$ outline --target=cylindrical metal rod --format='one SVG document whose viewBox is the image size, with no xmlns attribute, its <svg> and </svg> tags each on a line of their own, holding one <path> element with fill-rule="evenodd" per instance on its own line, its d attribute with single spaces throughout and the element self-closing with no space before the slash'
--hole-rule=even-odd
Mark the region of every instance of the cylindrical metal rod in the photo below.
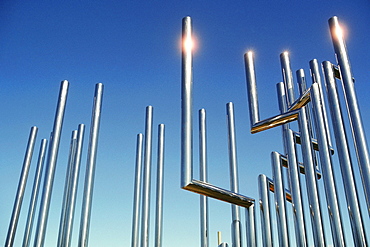
<svg viewBox="0 0 370 247">
<path fill-rule="evenodd" d="M 78 184 L 79 175 L 81 159 L 83 144 L 85 125 L 83 124 L 79 124 L 77 133 L 77 137 L 75 154 L 72 172 L 71 173 L 71 180 L 69 188 L 68 197 L 68 203 L 67 207 L 65 224 L 64 229 L 63 237 L 62 246 L 69 247 L 71 243 L 74 218 L 76 200 Z"/>
<path fill-rule="evenodd" d="M 299 126 L 301 137 L 301 142 L 303 162 L 305 166 L 305 175 L 306 179 L 308 200 L 310 205 L 310 213 L 315 246 L 326 246 L 326 242 L 324 234 L 324 228 L 323 226 L 319 192 L 317 183 L 316 168 L 314 161 L 311 135 L 309 132 L 307 120 L 306 107 L 302 107 L 299 116 Z"/>
<path fill-rule="evenodd" d="M 250 51 L 244 54 L 246 77 L 247 90 L 248 98 L 248 102 L 250 117 L 250 122 L 251 128 L 255 123 L 259 122 L 259 113 L 258 98 L 256 80 L 254 65 L 253 53 Z"/>
<path fill-rule="evenodd" d="M 329 104 L 336 143 L 342 174 L 343 184 L 345 191 L 347 203 L 347 207 L 349 214 L 355 246 L 367 246 L 365 233 L 363 225 L 363 219 L 361 213 L 360 204 L 358 198 L 358 194 L 354 177 L 352 161 L 349 149 L 346 131 L 343 120 L 340 102 L 332 65 L 330 62 L 323 62 L 323 67 L 325 78 Z"/>
<path fill-rule="evenodd" d="M 307 246 L 306 229 L 305 227 L 304 214 L 302 202 L 301 189 L 298 163 L 295 144 L 293 132 L 287 125 L 287 127 L 283 126 L 283 136 L 286 147 L 287 156 L 288 160 L 288 170 L 289 186 L 291 191 L 292 199 L 293 203 L 292 203 L 294 219 L 296 240 L 296 246 Z M 285 91 L 284 87 L 284 83 L 279 83 L 277 87 L 278 91 L 278 95 L 280 111 L 282 112 L 286 111 Z"/>
<path fill-rule="evenodd" d="M 349 117 L 358 161 L 362 178 L 362 181 L 365 193 L 369 216 L 370 214 L 370 159 L 368 147 L 364 129 L 355 91 L 351 69 L 346 47 L 342 32 L 337 18 L 336 16 L 329 19 L 329 23 L 332 39 L 340 73 L 345 96 L 347 109 Z"/>
<path fill-rule="evenodd" d="M 191 19 L 189 16 L 182 19 L 182 40 L 183 44 L 182 51 L 182 78 L 181 115 L 182 113 L 181 122 L 182 129 L 181 132 L 181 187 L 184 187 L 190 183 L 192 179 L 193 153 L 192 122 L 192 86 L 193 82 L 192 67 L 192 47 L 193 43 L 192 36 L 192 28 Z"/>
<path fill-rule="evenodd" d="M 282 72 L 283 80 L 285 85 L 286 93 L 287 96 L 288 108 L 293 104 L 295 100 L 294 91 L 294 87 L 292 71 L 291 69 L 289 57 L 289 53 L 288 52 L 284 52 L 280 54 L 280 59 Z"/>
<path fill-rule="evenodd" d="M 257 246 L 256 227 L 255 207 L 255 204 L 250 205 L 252 206 L 246 208 L 245 214 L 246 218 L 246 237 L 247 247 L 255 247 Z"/>
<path fill-rule="evenodd" d="M 226 105 L 227 114 L 228 132 L 228 141 L 230 176 L 230 186 L 232 192 L 239 193 L 238 173 L 237 160 L 236 140 L 235 127 L 235 123 L 233 103 L 231 102 Z M 240 214 L 240 210 L 239 206 L 231 205 L 232 211 L 232 230 L 233 238 L 232 236 L 233 241 L 232 246 L 235 247 L 242 247 L 241 233 Z"/>
<path fill-rule="evenodd" d="M 200 171 L 199 169 L 200 175 L 200 181 L 206 182 L 208 181 L 207 170 L 207 149 L 206 126 L 206 112 L 204 108 L 199 111 L 199 155 Z M 201 243 L 201 247 L 209 247 L 209 241 L 208 234 L 209 224 L 208 201 L 208 197 L 200 194 L 200 221 Z"/>
<path fill-rule="evenodd" d="M 162 246 L 162 242 L 163 216 L 163 186 L 164 178 L 163 174 L 164 158 L 165 135 L 165 126 L 164 124 L 160 124 L 159 126 L 158 124 L 158 143 L 157 150 L 158 148 L 157 157 L 157 174 L 156 197 L 156 211 L 155 234 L 155 247 L 160 247 Z"/>
<path fill-rule="evenodd" d="M 313 113 L 315 125 L 316 129 L 319 148 L 320 152 L 319 151 L 320 158 L 326 197 L 327 204 L 330 217 L 331 228 L 333 237 L 333 241 L 335 246 L 346 246 L 341 218 L 341 214 L 340 209 L 338 203 L 338 199 L 336 187 L 336 183 L 335 178 L 333 172 L 332 163 L 328 141 L 325 128 L 329 128 L 325 124 L 323 117 L 320 101 L 319 89 L 318 84 L 313 84 L 311 87 L 311 100 L 313 107 Z"/>
<path fill-rule="evenodd" d="M 38 128 L 35 126 L 31 127 L 31 128 L 27 146 L 20 177 L 18 187 L 14 204 L 11 218 L 9 226 L 6 240 L 5 245 L 7 247 L 13 246 L 13 244 L 17 228 L 18 221 L 21 208 L 23 200 L 25 190 L 31 162 L 33 153 L 34 146 L 37 134 Z"/>
<path fill-rule="evenodd" d="M 61 84 L 58 102 L 54 123 L 54 125 L 51 137 L 49 144 L 48 156 L 46 166 L 44 185 L 43 190 L 39 214 L 34 247 L 42 247 L 44 244 L 47 223 L 49 211 L 54 179 L 56 165 L 59 148 L 60 139 L 62 128 L 67 97 L 69 84 L 65 79 Z"/>
<path fill-rule="evenodd" d="M 95 87 L 94 100 L 93 106 L 91 123 L 90 130 L 90 135 L 87 161 L 85 177 L 84 191 L 82 208 L 80 225 L 79 240 L 79 247 L 84 247 L 88 246 L 88 239 L 90 223 L 93 191 L 94 180 L 95 174 L 95 167 L 97 155 L 98 140 L 100 123 L 102 103 L 103 91 L 103 83 L 97 83 Z"/>
<path fill-rule="evenodd" d="M 34 220 L 35 210 L 37 203 L 38 193 L 39 195 L 40 182 L 42 175 L 45 157 L 47 145 L 47 139 L 42 139 L 41 143 L 40 148 L 38 159 L 34 180 L 32 192 L 26 224 L 22 246 L 24 247 L 28 247 L 29 246 L 32 229 Z"/>
<path fill-rule="evenodd" d="M 273 177 L 275 204 L 277 219 L 277 226 L 279 237 L 279 246 L 289 246 L 289 240 L 288 236 L 289 236 L 287 220 L 286 213 L 286 200 L 284 184 L 282 172 L 282 166 L 280 160 L 280 154 L 276 152 L 272 152 L 271 155 L 272 165 Z"/>
<path fill-rule="evenodd" d="M 149 218 L 150 209 L 149 211 L 150 203 L 150 192 L 151 176 L 152 142 L 153 117 L 153 107 L 149 105 L 146 109 L 145 137 L 144 152 L 144 158 L 143 181 L 143 188 L 142 207 L 142 211 L 141 234 L 141 247 L 147 247 L 149 240 L 149 222 L 150 216 Z"/>
<path fill-rule="evenodd" d="M 66 218 L 66 213 L 68 205 L 68 193 L 71 181 L 72 166 L 73 166 L 75 155 L 76 148 L 77 134 L 77 130 L 73 130 L 72 133 L 70 145 L 69 158 L 67 166 L 65 181 L 64 193 L 61 210 L 60 225 L 59 224 L 58 242 L 56 246 L 61 247 L 66 245 L 62 245 L 63 240 L 63 236 Z"/>
<path fill-rule="evenodd" d="M 265 247 L 269 247 L 273 246 L 272 230 L 271 223 L 270 214 L 269 197 L 268 192 L 269 194 L 269 186 L 267 178 L 264 174 L 260 174 L 258 178 L 259 191 L 260 201 L 261 223 L 263 246 Z"/>
<path fill-rule="evenodd" d="M 139 214 L 140 204 L 141 179 L 142 159 L 143 155 L 143 134 L 141 133 L 137 135 L 136 155 L 135 172 L 134 193 L 133 213 L 132 226 L 132 232 L 131 247 L 138 247 L 139 245 L 139 237 L 138 239 L 139 231 L 139 220 L 140 212 Z"/>
</svg>

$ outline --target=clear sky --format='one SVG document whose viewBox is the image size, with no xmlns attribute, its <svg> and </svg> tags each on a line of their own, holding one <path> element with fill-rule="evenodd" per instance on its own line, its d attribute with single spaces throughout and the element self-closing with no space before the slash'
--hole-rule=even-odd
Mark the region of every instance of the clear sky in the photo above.
<svg viewBox="0 0 370 247">
<path fill-rule="evenodd" d="M 282 80 L 278 54 L 289 50 L 293 71 L 303 68 L 309 76 L 308 62 L 312 59 L 335 61 L 327 20 L 336 14 L 343 25 L 366 132 L 370 135 L 370 109 L 368 99 L 370 71 L 370 2 L 366 0 L 350 1 L 249 1 L 69 1 L 15 1 L 1 0 L 0 5 L 0 112 L 1 118 L 0 129 L 0 246 L 5 241 L 29 133 L 31 126 L 38 126 L 39 130 L 14 246 L 21 245 L 38 152 L 41 138 L 48 138 L 52 129 L 60 81 L 68 80 L 70 85 L 45 242 L 47 247 L 56 245 L 71 131 L 81 123 L 86 124 L 86 130 L 73 235 L 73 247 L 77 243 L 94 86 L 99 82 L 105 84 L 89 241 L 89 246 L 129 246 L 131 242 L 131 229 L 136 137 L 138 133 L 144 132 L 145 108 L 151 104 L 154 108 L 154 129 L 152 177 L 155 182 L 157 125 L 163 122 L 166 126 L 163 247 L 180 247 L 199 246 L 199 195 L 180 189 L 180 143 L 181 21 L 184 16 L 192 16 L 197 48 L 194 57 L 194 115 L 201 108 L 206 108 L 208 116 L 208 175 L 210 183 L 229 189 L 226 117 L 226 103 L 232 101 L 235 107 L 238 153 L 240 193 L 258 199 L 257 178 L 262 172 L 271 178 L 270 151 L 283 151 L 280 128 L 253 135 L 250 131 L 245 81 L 243 54 L 250 49 L 255 52 L 261 119 L 278 114 L 275 85 Z M 210 199 L 210 244 L 217 247 L 217 231 L 222 231 L 224 241 L 230 243 L 231 208 L 228 204 Z M 194 142 L 194 178 L 198 177 L 197 141 Z M 154 221 L 154 183 L 152 183 L 151 225 Z M 340 185 L 342 212 L 346 211 L 344 192 Z M 349 222 L 345 220 L 347 241 L 351 242 Z M 341 185 L 340 171 L 337 163 L 335 167 L 338 184 Z M 369 218 L 364 210 L 365 225 L 370 229 Z M 155 229 L 151 227 L 150 240 L 152 246 Z M 328 235 L 331 227 L 327 224 L 325 230 Z M 358 191 L 363 199 L 363 190 Z"/>
</svg>

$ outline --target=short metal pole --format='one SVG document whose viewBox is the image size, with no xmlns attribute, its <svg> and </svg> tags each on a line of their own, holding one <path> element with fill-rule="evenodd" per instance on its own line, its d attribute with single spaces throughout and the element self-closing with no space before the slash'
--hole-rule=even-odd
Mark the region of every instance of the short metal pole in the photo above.
<svg viewBox="0 0 370 247">
<path fill-rule="evenodd" d="M 248 95 L 248 103 L 250 119 L 250 123 L 251 127 L 256 123 L 259 122 L 260 117 L 259 116 L 258 96 L 257 91 L 256 79 L 256 75 L 254 65 L 254 61 L 253 54 L 250 50 L 249 52 L 245 53 L 244 57 L 246 74 L 247 93 Z"/>
<path fill-rule="evenodd" d="M 291 69 L 289 57 L 289 53 L 288 52 L 284 52 L 280 54 L 280 56 L 281 66 L 283 79 L 285 86 L 287 98 L 288 108 L 293 104 L 295 100 L 294 91 L 294 87 L 292 71 Z"/>
<path fill-rule="evenodd" d="M 22 204 L 25 190 L 27 182 L 29 171 L 30 166 L 32 158 L 34 146 L 37 134 L 38 128 L 34 126 L 31 129 L 29 137 L 25 155 L 22 168 L 21 175 L 19 180 L 18 187 L 14 204 L 11 218 L 6 239 L 5 246 L 9 247 L 13 246 L 15 236 Z"/>
<path fill-rule="evenodd" d="M 257 246 L 256 227 L 255 207 L 255 204 L 252 204 L 251 206 L 245 209 L 246 223 L 246 236 L 247 247 L 255 247 Z"/>
<path fill-rule="evenodd" d="M 264 247 L 269 247 L 273 246 L 273 242 L 272 233 L 270 214 L 269 191 L 269 184 L 267 178 L 264 174 L 260 174 L 258 178 L 259 191 L 260 201 L 261 223 L 262 234 L 263 244 Z"/>
</svg>

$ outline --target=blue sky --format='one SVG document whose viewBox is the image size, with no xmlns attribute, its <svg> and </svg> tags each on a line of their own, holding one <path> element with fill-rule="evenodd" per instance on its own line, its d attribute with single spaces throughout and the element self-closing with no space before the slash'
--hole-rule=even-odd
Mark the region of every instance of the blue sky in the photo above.
<svg viewBox="0 0 370 247">
<path fill-rule="evenodd" d="M 131 242 L 131 224 L 136 135 L 144 130 L 145 106 L 154 106 L 154 130 L 152 176 L 155 182 L 157 125 L 163 122 L 166 126 L 164 220 L 163 247 L 199 246 L 199 196 L 180 189 L 180 143 L 181 19 L 188 15 L 192 17 L 194 33 L 197 39 L 197 49 L 194 55 L 194 115 L 201 108 L 206 108 L 208 116 L 208 174 L 210 183 L 229 188 L 226 122 L 226 103 L 232 101 L 235 107 L 238 153 L 240 193 L 258 199 L 257 178 L 261 172 L 271 177 L 270 151 L 282 151 L 280 128 L 253 135 L 250 134 L 243 55 L 248 49 L 255 51 L 261 118 L 265 118 L 279 113 L 274 85 L 282 80 L 278 55 L 285 50 L 290 52 L 293 71 L 302 68 L 309 74 L 308 63 L 311 59 L 335 61 L 327 20 L 336 14 L 345 28 L 346 39 L 366 132 L 370 133 L 370 112 L 367 99 L 370 87 L 367 83 L 370 77 L 370 32 L 370 3 L 364 0 L 354 1 L 138 1 L 0 1 L 0 77 L 2 88 L 0 92 L 1 105 L 0 144 L 0 243 L 5 241 L 30 127 L 40 127 L 17 232 L 15 246 L 21 245 L 40 139 L 49 137 L 53 122 L 60 81 L 67 79 L 70 85 L 52 198 L 45 246 L 56 246 L 57 236 L 71 132 L 81 123 L 87 124 L 74 228 L 73 243 L 77 241 L 92 102 L 95 83 L 102 82 L 105 86 L 99 142 L 89 246 L 128 246 Z M 210 199 L 210 246 L 217 246 L 217 231 L 222 231 L 224 241 L 230 243 L 231 206 L 225 203 Z M 153 183 L 151 223 L 154 223 L 154 183 Z M 347 223 L 347 241 L 351 242 L 349 225 Z M 340 171 L 337 165 L 336 173 L 340 184 Z M 197 162 L 197 142 L 195 142 L 195 160 Z M 150 238 L 151 242 L 155 231 L 152 226 Z M 340 191 L 345 211 L 343 190 Z M 330 232 L 330 226 L 326 224 L 326 233 Z M 368 230 L 368 217 L 364 214 Z M 196 165 L 194 177 L 198 176 Z"/>
</svg>

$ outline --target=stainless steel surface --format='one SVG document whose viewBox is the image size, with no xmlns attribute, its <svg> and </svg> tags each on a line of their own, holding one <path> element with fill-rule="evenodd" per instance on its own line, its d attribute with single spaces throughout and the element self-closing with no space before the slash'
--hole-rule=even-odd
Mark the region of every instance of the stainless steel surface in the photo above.
<svg viewBox="0 0 370 247">
<path fill-rule="evenodd" d="M 60 138 L 61 134 L 68 92 L 69 82 L 65 80 L 61 82 L 61 83 L 57 106 L 53 129 L 50 139 L 46 166 L 45 177 L 44 181 L 39 214 L 34 243 L 34 247 L 40 247 L 44 246 L 44 243 L 47 225 L 48 217 L 53 186 L 58 153 L 59 149 Z"/>
<path fill-rule="evenodd" d="M 38 130 L 37 126 L 32 126 L 30 132 L 25 155 L 23 163 L 20 177 L 14 204 L 12 213 L 6 238 L 5 246 L 8 247 L 13 246 L 15 236 L 17 228 L 20 213 L 22 205 L 25 190 L 27 182 L 29 171 L 30 166 L 33 154 L 34 147 Z"/>
<path fill-rule="evenodd" d="M 255 204 L 254 204 L 247 208 L 245 208 L 246 228 L 246 239 L 247 247 L 256 247 L 258 242 L 257 241 L 256 221 L 256 215 Z"/>
<path fill-rule="evenodd" d="M 282 72 L 283 80 L 285 87 L 287 98 L 288 108 L 290 108 L 293 104 L 295 100 L 294 91 L 294 87 L 292 71 L 291 69 L 289 57 L 289 53 L 288 52 L 284 52 L 280 54 L 280 59 Z"/>
<path fill-rule="evenodd" d="M 270 205 L 269 198 L 269 186 L 267 178 L 264 174 L 260 174 L 258 178 L 259 197 L 260 211 L 262 238 L 262 242 L 264 247 L 269 247 L 273 246 L 273 238 L 272 233 Z"/>
<path fill-rule="evenodd" d="M 78 246 L 80 247 L 84 247 L 88 246 L 88 240 L 90 224 L 94 182 L 97 153 L 98 142 L 99 132 L 101 113 L 103 94 L 103 83 L 97 83 L 95 87 L 94 99 L 93 106 L 91 122 L 88 152 L 86 168 L 84 188 L 83 201 L 81 215 L 79 235 Z"/>
</svg>

